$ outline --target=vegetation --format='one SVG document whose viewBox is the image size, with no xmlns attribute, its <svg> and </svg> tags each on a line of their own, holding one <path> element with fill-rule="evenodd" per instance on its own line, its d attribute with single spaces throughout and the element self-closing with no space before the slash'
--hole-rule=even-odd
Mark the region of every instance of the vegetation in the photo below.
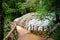
<svg viewBox="0 0 60 40">
<path fill-rule="evenodd" d="M 37 13 L 37 18 L 41 20 L 45 18 L 45 16 L 50 15 L 50 13 L 53 11 L 55 12 L 55 15 L 57 13 L 57 10 L 56 10 L 58 7 L 55 7 L 56 5 L 54 5 L 55 4 L 56 0 L 24 0 L 23 2 L 22 0 L 4 0 L 1 6 L 2 6 L 3 9 L 3 13 L 4 13 L 4 36 L 6 36 L 9 30 L 10 32 L 9 23 L 10 21 L 14 20 L 15 18 L 20 17 L 23 15 L 30 12 L 39 12 Z M 58 37 L 60 37 L 59 35 L 60 35 L 60 32 L 59 31 L 60 29 L 59 29 L 60 27 L 59 28 L 57 28 L 57 30 L 55 30 L 55 33 L 53 33 L 51 35 L 55 40 L 59 40 L 59 38 Z M 53 27 L 56 23 L 60 22 L 58 20 L 60 19 L 58 18 L 59 16 L 56 16 L 54 18 L 56 17 L 56 20 L 55 21 L 54 20 L 53 21 L 51 21 L 50 26 L 52 26 Z M 57 0 L 58 2 L 59 0 Z M 53 4 L 54 6 L 52 6 Z M 57 20 L 58 19 L 58 20 Z"/>
</svg>

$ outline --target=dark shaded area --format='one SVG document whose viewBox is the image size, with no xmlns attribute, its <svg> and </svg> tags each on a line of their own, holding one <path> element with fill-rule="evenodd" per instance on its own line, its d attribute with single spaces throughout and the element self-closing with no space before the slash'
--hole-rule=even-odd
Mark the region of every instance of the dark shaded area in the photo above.
<svg viewBox="0 0 60 40">
<path fill-rule="evenodd" d="M 60 23 L 60 0 L 54 0 L 53 7 L 54 5 L 55 9 L 56 21 L 54 22 L 59 23 Z"/>
<path fill-rule="evenodd" d="M 26 13 L 29 13 L 30 12 L 29 8 L 24 8 L 26 9 Z"/>
<path fill-rule="evenodd" d="M 2 4 L 2 0 L 0 0 L 0 40 L 3 40 L 4 36 L 3 32 L 4 34 L 3 26 L 4 28 L 4 21 L 2 9 L 1 4 Z"/>
<path fill-rule="evenodd" d="M 12 13 L 12 15 L 10 16 L 14 17 L 10 20 L 12 21 L 16 18 L 20 17 L 24 14 L 19 14 L 20 12 L 16 13 Z M 16 15 L 16 16 L 15 17 L 15 15 Z"/>
<path fill-rule="evenodd" d="M 59 9 L 58 11 L 55 13 L 56 17 L 56 23 L 60 23 L 60 12 L 57 12 L 60 11 Z"/>
</svg>

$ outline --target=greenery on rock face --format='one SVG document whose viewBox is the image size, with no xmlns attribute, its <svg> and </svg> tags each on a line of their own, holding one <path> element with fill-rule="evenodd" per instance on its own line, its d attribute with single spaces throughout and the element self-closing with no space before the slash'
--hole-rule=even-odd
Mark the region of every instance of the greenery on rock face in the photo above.
<svg viewBox="0 0 60 40">
<path fill-rule="evenodd" d="M 26 10 L 25 11 L 26 3 L 23 3 L 19 2 L 17 3 L 16 4 L 16 9 L 20 12 L 21 12 L 22 15 Z"/>
<path fill-rule="evenodd" d="M 46 16 L 51 14 L 49 13 L 52 9 L 51 5 L 53 2 L 53 0 L 41 0 L 40 3 L 39 8 L 38 6 L 36 11 L 38 12 L 38 20 L 39 18 L 42 19 Z"/>
<path fill-rule="evenodd" d="M 54 0 L 31 0 L 28 2 L 26 2 L 26 0 L 25 1 L 19 0 L 4 0 L 2 4 L 2 6 L 4 13 L 4 32 L 5 30 L 4 35 L 6 36 L 10 29 L 9 26 L 9 22 L 16 18 L 21 16 L 25 14 L 25 12 L 26 14 L 29 9 L 29 12 L 37 12 L 37 17 L 38 19 L 42 19 L 46 17 L 44 16 L 50 15 L 50 11 L 55 10 L 53 6 L 52 8 L 52 2 L 53 4 Z M 59 37 L 60 31 L 59 33 L 59 29 L 58 28 L 55 32 L 55 34 L 52 34 L 53 39 L 55 37 L 56 40 L 60 40 L 56 37 Z M 53 27 L 55 24 L 54 25 L 53 21 L 51 21 L 50 25 Z M 25 9 L 28 8 L 28 10 Z"/>
</svg>

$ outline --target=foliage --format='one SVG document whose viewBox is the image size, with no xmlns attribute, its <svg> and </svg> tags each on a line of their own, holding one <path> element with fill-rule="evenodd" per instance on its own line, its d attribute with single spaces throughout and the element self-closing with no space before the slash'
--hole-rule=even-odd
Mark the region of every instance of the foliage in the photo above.
<svg viewBox="0 0 60 40">
<path fill-rule="evenodd" d="M 40 5 L 41 6 L 37 7 L 38 17 L 38 19 L 42 19 L 46 17 L 44 16 L 51 15 L 49 13 L 52 9 L 51 5 L 53 2 L 53 0 L 40 0 Z"/>
<path fill-rule="evenodd" d="M 50 15 L 50 11 L 54 10 L 54 7 L 52 7 L 52 2 L 53 4 L 54 0 L 30 0 L 30 2 L 28 3 L 25 1 L 22 2 L 22 0 L 9 0 L 11 1 L 7 0 L 4 0 L 3 4 L 2 2 L 2 6 L 4 13 L 4 27 L 5 33 L 4 34 L 6 37 L 7 33 L 6 34 L 7 30 L 10 30 L 9 26 L 9 22 L 17 17 L 19 17 L 23 15 L 25 15 L 23 14 L 27 12 L 25 11 L 29 11 L 25 9 L 27 8 L 25 7 L 28 7 L 30 13 L 31 12 L 37 12 L 37 18 L 41 20 L 45 18 L 45 17 L 49 15 L 50 16 L 53 16 L 51 15 Z M 59 29 L 57 29 L 56 32 L 57 33 L 51 36 L 55 36 L 56 40 L 57 40 L 57 37 L 59 37 L 58 32 L 59 34 Z M 50 26 L 53 26 L 56 25 L 52 22 L 55 20 L 52 20 L 50 24 Z M 52 17 L 55 18 L 55 17 L 56 16 Z M 58 31 L 57 32 L 57 30 L 58 30 Z M 57 34 L 57 35 L 56 36 L 56 34 Z"/>
<path fill-rule="evenodd" d="M 57 28 L 50 36 L 54 38 L 54 40 L 60 40 L 59 36 L 60 38 L 60 25 L 57 25 Z"/>
<path fill-rule="evenodd" d="M 8 2 L 8 0 L 7 1 L 5 1 L 2 3 L 3 12 L 4 12 L 4 36 L 6 36 L 7 34 L 10 31 L 9 23 L 11 21 L 14 19 L 19 16 L 19 17 L 22 16 L 25 11 L 25 3 L 17 2 L 15 0 L 14 2 L 16 2 L 15 4 L 14 3 L 13 4 L 12 3 L 14 1 L 10 0 L 10 2 Z M 14 6 L 13 5 L 16 5 L 16 7 Z M 21 14 L 21 13 L 23 13 Z M 12 4 L 12 5 L 11 4 Z M 14 7 L 14 8 L 13 7 Z M 16 16 L 15 15 L 16 15 Z"/>
<path fill-rule="evenodd" d="M 32 0 L 34 1 L 29 2 L 28 6 L 30 7 L 30 11 L 33 12 L 38 12 L 37 15 L 38 19 L 41 19 L 46 18 L 44 17 L 50 15 L 50 11 L 54 10 L 53 9 L 52 4 L 54 1 L 55 0 Z"/>
<path fill-rule="evenodd" d="M 23 3 L 19 2 L 17 3 L 16 4 L 16 9 L 20 12 L 21 12 L 22 15 L 25 11 L 26 3 Z"/>
<path fill-rule="evenodd" d="M 15 9 L 11 9 L 7 3 L 5 2 L 3 2 L 2 5 L 3 10 L 5 14 L 12 14 L 10 13 L 17 11 Z"/>
</svg>

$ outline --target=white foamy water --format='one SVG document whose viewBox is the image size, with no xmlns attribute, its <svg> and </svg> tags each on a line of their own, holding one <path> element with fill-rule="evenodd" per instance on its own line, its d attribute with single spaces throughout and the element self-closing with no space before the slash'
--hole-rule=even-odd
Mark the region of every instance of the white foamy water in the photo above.
<svg viewBox="0 0 60 40">
<path fill-rule="evenodd" d="M 49 20 L 48 19 L 43 21 L 39 21 L 35 19 L 33 19 L 29 21 L 26 27 L 28 27 L 28 30 L 39 30 L 37 31 L 41 30 L 42 32 L 42 27 L 43 27 L 46 29 L 44 30 L 45 32 L 47 27 L 45 27 L 49 24 Z M 34 27 L 34 28 L 33 29 L 33 27 Z M 32 29 L 29 29 L 30 28 Z"/>
<path fill-rule="evenodd" d="M 34 19 L 30 20 L 27 24 L 26 22 L 26 29 L 30 31 L 31 30 L 37 30 L 38 28 L 38 32 L 40 29 L 42 32 L 44 26 L 44 31 L 48 30 L 47 29 L 47 27 L 50 22 L 53 18 L 54 14 L 52 13 L 50 14 L 53 16 L 45 16 L 47 17 L 43 20 Z M 15 22 L 20 20 L 20 18 L 17 18 L 14 20 Z"/>
</svg>

